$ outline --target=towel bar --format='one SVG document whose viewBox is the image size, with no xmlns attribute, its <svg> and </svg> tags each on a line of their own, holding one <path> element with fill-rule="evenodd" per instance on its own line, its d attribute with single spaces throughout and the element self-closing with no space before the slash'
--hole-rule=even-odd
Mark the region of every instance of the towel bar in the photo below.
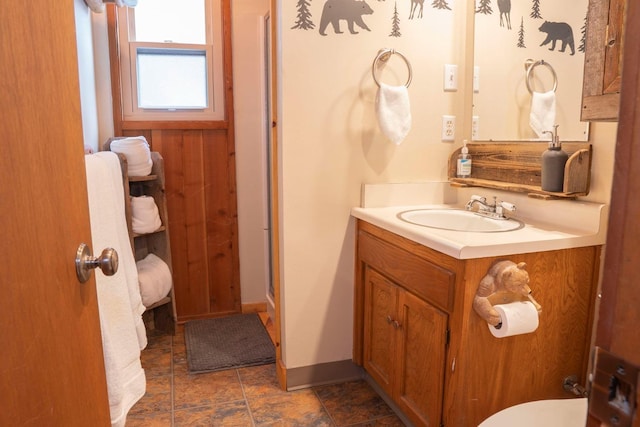
<svg viewBox="0 0 640 427">
<path fill-rule="evenodd" d="M 558 84 L 558 80 L 557 75 L 553 67 L 549 63 L 544 60 L 535 61 L 531 59 L 527 59 L 525 62 L 526 76 L 525 82 L 528 90 L 530 94 L 533 94 L 533 90 L 530 84 L 530 77 L 531 79 L 533 69 L 538 66 L 541 65 L 548 67 L 554 79 L 553 92 L 557 92 L 556 91 Z"/>
<path fill-rule="evenodd" d="M 412 80 L 412 68 L 410 63 L 406 57 L 402 54 L 396 50 L 392 48 L 390 49 L 386 48 L 380 50 L 374 60 L 372 66 L 372 75 L 374 80 L 378 87 L 380 87 L 380 83 L 376 76 L 376 69 L 378 61 L 387 62 L 391 55 L 396 54 L 400 56 L 404 61 L 407 66 L 408 70 L 408 78 L 405 84 L 408 88 Z"/>
</svg>

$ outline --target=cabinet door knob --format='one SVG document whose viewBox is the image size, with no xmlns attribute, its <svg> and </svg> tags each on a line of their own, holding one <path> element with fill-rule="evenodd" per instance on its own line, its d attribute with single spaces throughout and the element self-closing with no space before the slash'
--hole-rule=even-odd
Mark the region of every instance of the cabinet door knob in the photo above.
<svg viewBox="0 0 640 427">
<path fill-rule="evenodd" d="M 393 321 L 392 317 L 389 315 L 387 315 L 386 319 L 388 324 L 391 324 Z"/>
<path fill-rule="evenodd" d="M 395 329 L 399 329 L 402 328 L 402 324 L 400 323 L 396 320 L 393 321 L 393 326 Z"/>
</svg>

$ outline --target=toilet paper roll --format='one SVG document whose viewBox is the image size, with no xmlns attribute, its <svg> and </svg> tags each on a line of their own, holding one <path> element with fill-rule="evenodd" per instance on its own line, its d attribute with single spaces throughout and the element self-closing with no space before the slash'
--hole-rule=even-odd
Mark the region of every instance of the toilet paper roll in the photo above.
<svg viewBox="0 0 640 427">
<path fill-rule="evenodd" d="M 530 333 L 537 329 L 539 322 L 537 309 L 530 301 L 525 302 L 514 302 L 507 304 L 493 305 L 494 309 L 500 314 L 502 325 L 499 329 L 489 324 L 489 329 L 493 336 L 499 338 Z"/>
</svg>

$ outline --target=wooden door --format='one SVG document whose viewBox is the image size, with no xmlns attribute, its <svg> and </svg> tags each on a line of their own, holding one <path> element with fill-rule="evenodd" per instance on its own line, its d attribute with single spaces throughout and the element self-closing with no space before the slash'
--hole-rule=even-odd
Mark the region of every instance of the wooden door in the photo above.
<svg viewBox="0 0 640 427">
<path fill-rule="evenodd" d="M 368 266 L 365 271 L 364 314 L 364 367 L 371 376 L 383 389 L 388 395 L 392 395 L 394 384 L 393 380 L 395 359 L 394 346 L 396 332 L 391 323 L 396 320 L 398 287 Z"/>
<path fill-rule="evenodd" d="M 439 310 L 417 297 L 405 291 L 401 291 L 399 298 L 399 317 L 398 336 L 396 352 L 397 356 L 397 403 L 401 410 L 417 425 L 439 426 L 441 424 L 444 387 L 444 379 L 447 325 L 447 314 Z"/>
<path fill-rule="evenodd" d="M 84 163 L 73 2 L 15 2 L 3 8 L 0 23 L 0 112 L 0 219 L 0 282 L 3 288 L 0 303 L 0 323 L 2 330 L 2 348 L 0 352 L 0 426 L 110 426 L 110 420 L 94 279 L 81 285 L 76 278 L 74 260 L 78 245 L 82 242 L 91 243 Z"/>
</svg>

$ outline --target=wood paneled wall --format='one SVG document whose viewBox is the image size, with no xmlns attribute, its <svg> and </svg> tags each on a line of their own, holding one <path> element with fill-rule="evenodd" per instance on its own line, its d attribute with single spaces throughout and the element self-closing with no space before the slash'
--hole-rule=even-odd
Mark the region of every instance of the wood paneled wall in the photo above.
<svg viewBox="0 0 640 427">
<path fill-rule="evenodd" d="M 152 151 L 159 151 L 165 161 L 166 196 L 168 209 L 176 306 L 179 321 L 241 312 L 238 249 L 236 197 L 235 192 L 235 156 L 225 129 L 206 130 L 128 130 L 123 133 L 128 136 L 144 135 L 150 143 Z"/>
</svg>

